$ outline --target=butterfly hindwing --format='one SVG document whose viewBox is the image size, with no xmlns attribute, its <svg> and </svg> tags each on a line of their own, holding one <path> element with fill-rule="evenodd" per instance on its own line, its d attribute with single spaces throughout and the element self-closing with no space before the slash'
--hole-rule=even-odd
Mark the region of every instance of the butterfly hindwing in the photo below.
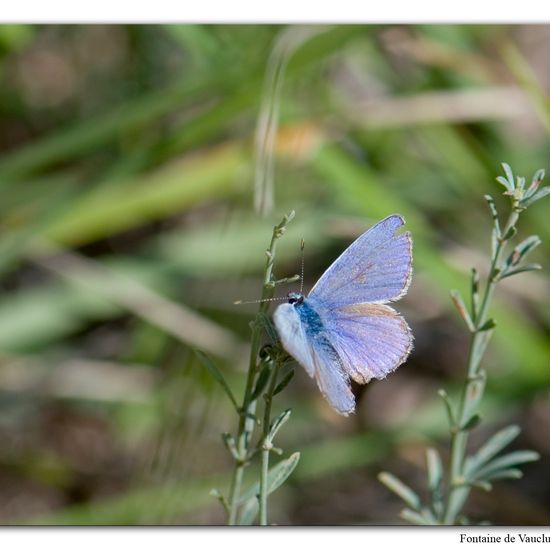
<svg viewBox="0 0 550 550">
<path fill-rule="evenodd" d="M 310 292 L 309 297 L 340 307 L 355 304 L 374 302 L 382 303 L 398 299 L 405 293 L 410 282 L 412 268 L 411 237 L 409 232 L 396 234 L 397 230 L 404 225 L 404 219 L 398 215 L 391 215 L 370 228 L 347 248 L 324 273 Z"/>
<path fill-rule="evenodd" d="M 381 304 L 356 304 L 337 310 L 332 310 L 324 313 L 320 310 L 327 337 L 331 344 L 338 354 L 346 371 L 356 382 L 363 384 L 374 378 L 379 379 L 384 378 L 405 361 L 412 348 L 412 333 L 406 321 L 391 307 Z"/>
<path fill-rule="evenodd" d="M 349 415 L 355 409 L 355 400 L 350 387 L 349 378 L 337 353 L 321 330 L 312 338 L 311 333 L 311 324 L 308 325 L 307 317 L 301 316 L 296 306 L 289 304 L 282 304 L 275 311 L 274 320 L 284 347 L 302 366 L 311 377 L 315 378 L 319 388 L 334 409 L 342 415 Z"/>
<path fill-rule="evenodd" d="M 273 316 L 275 324 L 285 350 L 297 360 L 311 377 L 314 377 L 315 369 L 311 346 L 308 342 L 304 327 L 301 322 L 299 314 L 293 305 L 286 303 L 278 306 Z"/>
</svg>

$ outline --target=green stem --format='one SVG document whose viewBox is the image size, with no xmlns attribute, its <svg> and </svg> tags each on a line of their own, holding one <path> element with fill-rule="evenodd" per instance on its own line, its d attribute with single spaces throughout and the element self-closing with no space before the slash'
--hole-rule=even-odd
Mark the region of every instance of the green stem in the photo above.
<svg viewBox="0 0 550 550">
<path fill-rule="evenodd" d="M 262 335 L 262 325 L 258 317 L 266 314 L 269 308 L 269 300 L 273 297 L 275 285 L 273 279 L 273 266 L 278 239 L 283 235 L 286 226 L 294 216 L 294 211 L 284 217 L 280 224 L 274 227 L 270 245 L 266 253 L 267 257 L 261 299 L 257 316 L 252 325 L 251 345 L 248 372 L 242 406 L 240 412 L 237 436 L 237 458 L 233 472 L 228 499 L 228 525 L 236 525 L 244 470 L 248 462 L 249 447 L 255 426 L 256 399 L 252 400 L 252 395 L 258 370 L 257 360 L 260 348 Z"/>
<path fill-rule="evenodd" d="M 506 241 L 499 239 L 495 248 L 484 294 L 479 311 L 475 317 L 475 325 L 476 329 L 472 337 L 468 358 L 468 372 L 459 403 L 458 412 L 455 416 L 456 424 L 451 430 L 450 486 L 442 523 L 446 525 L 454 525 L 457 517 L 469 494 L 471 488 L 464 484 L 464 466 L 468 436 L 468 429 L 464 427 L 471 415 L 471 409 L 467 406 L 470 400 L 475 399 L 479 400 L 480 394 L 476 395 L 476 389 L 483 392 L 483 386 L 479 386 L 480 376 L 480 365 L 483 353 L 485 348 L 481 344 L 485 336 L 480 329 L 487 320 L 489 310 L 498 280 L 497 276 L 503 253 L 506 245 Z M 519 215 L 514 206 L 502 233 L 503 237 L 516 224 Z"/>
<path fill-rule="evenodd" d="M 271 422 L 271 411 L 274 391 L 276 387 L 277 379 L 280 365 L 276 360 L 273 366 L 269 386 L 264 396 L 265 400 L 265 404 L 263 422 L 263 429 L 261 447 L 261 472 L 259 497 L 260 519 L 260 525 L 264 526 L 268 525 L 267 518 L 268 475 L 269 467 L 269 456 L 272 446 L 272 442 L 269 437 L 270 426 Z"/>
</svg>

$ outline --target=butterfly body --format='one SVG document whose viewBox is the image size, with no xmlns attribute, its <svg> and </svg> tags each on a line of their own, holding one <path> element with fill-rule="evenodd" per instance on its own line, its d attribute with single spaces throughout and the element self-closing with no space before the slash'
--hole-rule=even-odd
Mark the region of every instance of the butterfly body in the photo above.
<svg viewBox="0 0 550 550">
<path fill-rule="evenodd" d="M 320 389 L 334 409 L 344 416 L 354 411 L 355 401 L 350 385 L 350 379 L 363 384 L 374 378 L 383 378 L 405 360 L 412 348 L 412 335 L 406 321 L 384 302 L 397 299 L 405 293 L 410 282 L 412 266 L 410 233 L 394 234 L 405 222 L 399 215 L 393 215 L 381 221 L 362 235 L 333 263 L 306 297 L 300 293 L 290 293 L 288 303 L 280 305 L 275 312 L 274 320 L 284 347 L 305 369 L 310 376 L 315 378 Z"/>
</svg>

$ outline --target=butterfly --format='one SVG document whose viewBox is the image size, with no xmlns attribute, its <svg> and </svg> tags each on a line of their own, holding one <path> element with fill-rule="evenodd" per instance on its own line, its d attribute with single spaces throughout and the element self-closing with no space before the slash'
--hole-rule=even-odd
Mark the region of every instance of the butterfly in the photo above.
<svg viewBox="0 0 550 550">
<path fill-rule="evenodd" d="M 274 314 L 274 322 L 283 346 L 317 383 L 320 390 L 333 408 L 342 415 L 347 416 L 355 410 L 355 399 L 351 389 L 350 378 L 360 384 L 365 384 L 374 378 L 384 378 L 406 360 L 412 348 L 412 333 L 406 321 L 386 303 L 401 298 L 410 286 L 412 271 L 412 239 L 409 232 L 395 233 L 405 222 L 401 216 L 393 214 L 378 222 L 353 242 L 324 273 L 307 296 L 294 292 L 288 294 L 288 303 L 279 305 Z"/>
</svg>

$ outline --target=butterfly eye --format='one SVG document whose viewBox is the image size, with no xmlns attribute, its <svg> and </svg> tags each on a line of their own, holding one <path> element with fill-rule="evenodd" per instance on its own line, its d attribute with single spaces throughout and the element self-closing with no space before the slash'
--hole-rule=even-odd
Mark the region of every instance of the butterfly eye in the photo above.
<svg viewBox="0 0 550 550">
<path fill-rule="evenodd" d="M 288 294 L 288 303 L 290 304 L 294 304 L 298 303 L 299 304 L 303 302 L 304 298 L 304 296 L 300 293 L 299 293 L 292 292 Z"/>
</svg>

